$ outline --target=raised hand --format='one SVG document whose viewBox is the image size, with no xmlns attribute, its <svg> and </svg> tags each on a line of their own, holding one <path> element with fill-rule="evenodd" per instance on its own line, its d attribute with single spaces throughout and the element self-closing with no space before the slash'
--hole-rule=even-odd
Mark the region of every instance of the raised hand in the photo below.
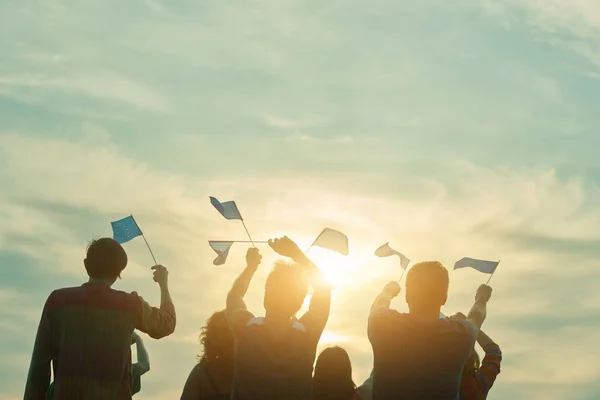
<svg viewBox="0 0 600 400">
<path fill-rule="evenodd" d="M 478 289 L 475 298 L 475 302 L 478 303 L 486 303 L 490 300 L 492 293 L 492 289 L 489 285 L 482 284 Z"/>
<path fill-rule="evenodd" d="M 302 255 L 303 253 L 294 241 L 290 239 L 286 236 L 276 239 L 271 239 L 267 242 L 271 248 L 281 256 L 288 257 L 294 259 Z"/>
<path fill-rule="evenodd" d="M 391 281 L 384 287 L 384 291 L 389 293 L 392 297 L 393 298 L 399 295 L 401 291 L 401 287 L 397 281 Z"/>
<path fill-rule="evenodd" d="M 150 268 L 154 271 L 153 276 L 153 280 L 162 286 L 168 284 L 168 272 L 167 268 L 161 265 L 156 265 Z"/>
<path fill-rule="evenodd" d="M 252 247 L 247 250 L 246 259 L 247 266 L 250 267 L 256 268 L 260 265 L 262 258 L 261 254 L 257 248 Z"/>
</svg>

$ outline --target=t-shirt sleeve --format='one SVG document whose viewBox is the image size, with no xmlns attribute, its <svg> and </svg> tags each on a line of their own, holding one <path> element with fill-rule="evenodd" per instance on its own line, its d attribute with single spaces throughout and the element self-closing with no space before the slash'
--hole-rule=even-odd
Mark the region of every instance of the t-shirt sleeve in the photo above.
<svg viewBox="0 0 600 400">
<path fill-rule="evenodd" d="M 141 388 L 141 369 L 138 363 L 133 363 L 131 369 L 131 375 L 132 391 L 132 395 L 134 395 L 139 392 L 140 392 Z"/>
<path fill-rule="evenodd" d="M 163 304 L 158 308 L 152 306 L 134 292 L 130 294 L 137 317 L 136 329 L 148 334 L 151 338 L 158 339 L 168 336 L 173 333 L 175 329 L 176 321 L 175 307 L 171 302 Z"/>
<path fill-rule="evenodd" d="M 502 358 L 502 354 L 498 344 L 492 343 L 484 347 L 485 356 L 478 371 L 477 370 L 476 376 L 477 384 L 480 391 L 485 397 L 495 382 L 497 376 L 500 372 L 500 366 Z"/>
</svg>

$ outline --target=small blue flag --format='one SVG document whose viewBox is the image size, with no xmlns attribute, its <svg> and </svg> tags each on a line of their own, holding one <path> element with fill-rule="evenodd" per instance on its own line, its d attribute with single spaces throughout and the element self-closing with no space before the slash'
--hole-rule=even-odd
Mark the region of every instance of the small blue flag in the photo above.
<svg viewBox="0 0 600 400">
<path fill-rule="evenodd" d="M 134 216 L 129 216 L 117 221 L 111 222 L 111 224 L 113 231 L 113 237 L 118 243 L 122 244 L 127 242 L 138 236 L 142 236 L 142 231 L 141 231 L 133 217 Z"/>
<path fill-rule="evenodd" d="M 209 241 L 210 246 L 217 254 L 217 258 L 214 259 L 213 262 L 214 265 L 223 265 L 226 261 L 229 251 L 234 242 L 232 241 Z"/>
<path fill-rule="evenodd" d="M 493 274 L 495 270 L 499 263 L 499 261 L 489 261 L 481 260 L 465 257 L 455 263 L 454 270 L 467 267 L 470 267 L 483 273 Z"/>
<path fill-rule="evenodd" d="M 211 196 L 210 199 L 212 205 L 220 212 L 222 216 L 229 220 L 243 220 L 243 219 L 236 205 L 235 201 L 229 201 L 221 203 L 216 198 Z"/>
</svg>

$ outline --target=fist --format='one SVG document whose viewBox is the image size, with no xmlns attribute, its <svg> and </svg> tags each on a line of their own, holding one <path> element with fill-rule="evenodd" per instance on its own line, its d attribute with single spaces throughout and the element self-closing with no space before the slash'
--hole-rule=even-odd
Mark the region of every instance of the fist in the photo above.
<svg viewBox="0 0 600 400">
<path fill-rule="evenodd" d="M 156 265 L 150 268 L 154 270 L 153 275 L 153 280 L 156 282 L 160 285 L 166 285 L 168 282 L 168 272 L 167 268 L 161 265 Z"/>
<path fill-rule="evenodd" d="M 292 259 L 302 254 L 302 252 L 294 241 L 290 239 L 286 236 L 278 239 L 270 239 L 268 242 L 269 246 L 277 253 L 282 256 L 292 258 Z"/>
<path fill-rule="evenodd" d="M 447 317 L 451 320 L 457 321 L 466 320 L 467 317 L 462 313 L 460 312 L 457 313 L 449 317 Z"/>
<path fill-rule="evenodd" d="M 482 284 L 478 289 L 475 297 L 475 301 L 478 303 L 486 303 L 490 300 L 492 292 L 492 288 L 491 287 L 484 284 Z"/>
<path fill-rule="evenodd" d="M 400 294 L 401 288 L 398 282 L 396 281 L 391 281 L 384 287 L 384 291 L 389 293 L 394 297 L 398 296 Z"/>
<path fill-rule="evenodd" d="M 257 248 L 252 247 L 248 249 L 246 256 L 246 260 L 247 266 L 252 267 L 258 267 L 258 265 L 260 265 L 262 258 Z"/>
</svg>

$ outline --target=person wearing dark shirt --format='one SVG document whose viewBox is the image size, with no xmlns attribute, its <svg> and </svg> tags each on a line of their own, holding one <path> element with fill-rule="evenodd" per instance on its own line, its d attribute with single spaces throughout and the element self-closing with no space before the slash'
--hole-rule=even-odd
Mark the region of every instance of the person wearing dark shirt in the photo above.
<svg viewBox="0 0 600 400">
<path fill-rule="evenodd" d="M 228 325 L 225 310 L 214 313 L 209 319 L 206 325 L 201 329 L 200 342 L 203 347 L 203 354 L 198 357 L 198 362 L 191 372 L 186 382 L 180 400 L 229 400 L 231 396 L 231 390 L 234 368 L 234 348 L 233 337 Z"/>
<path fill-rule="evenodd" d="M 277 261 L 267 279 L 263 304 L 266 310 L 266 316 L 258 318 L 248 311 L 243 298 L 262 258 L 256 248 L 249 249 L 246 258 L 247 266 L 235 282 L 227 298 L 227 314 L 230 326 L 234 335 L 235 349 L 235 369 L 232 393 L 232 400 L 309 400 L 311 394 L 312 372 L 318 342 L 326 324 L 330 310 L 331 288 L 325 281 L 320 271 L 306 256 L 291 239 L 285 237 L 269 241 L 270 247 L 281 256 L 292 258 L 292 263 Z M 298 320 L 295 316 L 306 298 L 309 281 L 314 290 L 308 311 Z"/>
<path fill-rule="evenodd" d="M 500 347 L 486 334 L 480 330 L 477 338 L 477 342 L 484 351 L 485 355 L 481 362 L 475 349 L 464 367 L 461 381 L 460 400 L 485 400 L 495 381 L 500 371 L 500 367 L 502 359 L 502 353 Z M 459 315 L 464 319 L 464 314 Z"/>
<path fill-rule="evenodd" d="M 141 337 L 134 331 L 132 334 L 132 344 L 136 344 L 137 362 L 131 365 L 131 375 L 132 395 L 134 395 L 141 391 L 141 376 L 148 372 L 150 369 L 150 365 L 149 356 Z M 52 382 L 47 390 L 46 400 L 54 400 L 54 382 Z"/>
<path fill-rule="evenodd" d="M 403 314 L 389 308 L 392 299 L 400 293 L 400 285 L 396 282 L 389 283 L 375 301 L 369 317 L 368 334 L 373 350 L 374 358 L 373 381 L 373 400 L 412 400 L 416 399 L 439 400 L 458 400 L 462 370 L 473 349 L 476 337 L 486 316 L 486 305 L 491 296 L 491 287 L 482 284 L 476 293 L 475 303 L 466 320 L 440 319 L 440 311 L 447 299 L 449 280 L 448 271 L 438 262 L 422 262 L 413 266 L 407 275 L 405 296 L 409 309 L 409 314 Z"/>
<path fill-rule="evenodd" d="M 174 332 L 176 321 L 175 309 L 168 289 L 168 270 L 162 265 L 153 266 L 153 278 L 161 290 L 161 307 L 157 308 L 151 306 L 134 292 L 130 293 L 115 290 L 111 288 L 127 264 L 127 255 L 119 243 L 109 237 L 90 242 L 84 264 L 90 280 L 82 286 L 55 290 L 49 295 L 43 310 L 35 342 L 24 395 L 25 400 L 45 400 L 50 382 L 51 364 L 54 375 L 54 395 L 56 399 L 132 399 L 131 370 L 131 335 L 136 328 L 157 340 Z"/>
<path fill-rule="evenodd" d="M 314 371 L 311 400 L 361 400 L 361 398 L 357 393 L 356 386 L 352 378 L 352 367 L 348 353 L 341 347 L 336 346 L 324 349 L 317 358 Z"/>
</svg>

